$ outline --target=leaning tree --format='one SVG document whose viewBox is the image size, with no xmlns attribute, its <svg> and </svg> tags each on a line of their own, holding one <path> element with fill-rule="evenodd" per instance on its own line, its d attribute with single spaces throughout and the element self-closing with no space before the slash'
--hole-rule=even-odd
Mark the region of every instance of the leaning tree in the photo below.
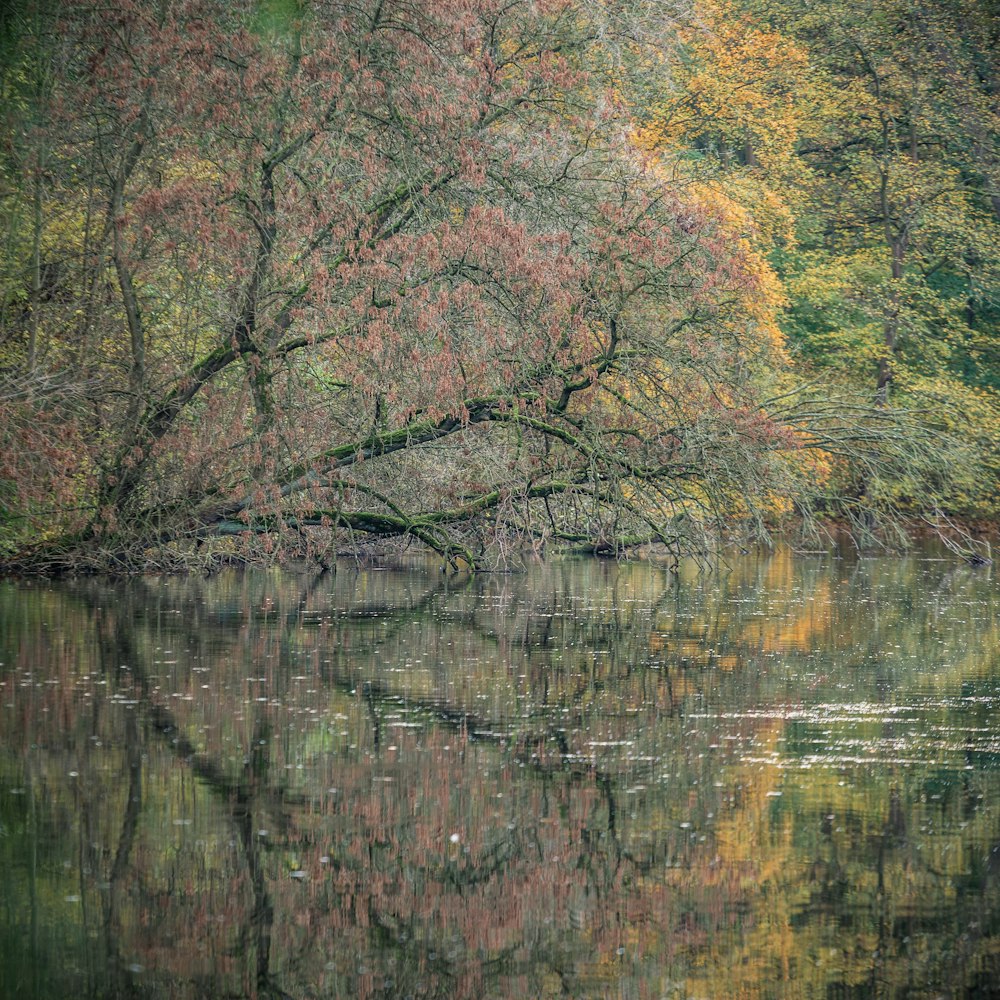
<svg viewBox="0 0 1000 1000">
<path fill-rule="evenodd" d="M 745 231 L 674 169 L 643 154 L 634 141 L 630 100 L 668 81 L 670 26 L 656 5 L 619 5 L 566 0 L 344 0 L 123 2 L 114 8 L 79 0 L 50 11 L 52 76 L 35 140 L 46 150 L 47 201 L 60 213 L 39 242 L 63 262 L 49 295 L 31 301 L 31 376 L 0 391 L 9 515 L 39 538 L 13 558 L 21 566 L 158 565 L 209 553 L 319 555 L 370 537 L 416 539 L 455 562 L 482 565 L 551 539 L 613 552 L 649 540 L 679 551 L 704 547 L 736 520 L 759 526 L 823 466 L 803 458 L 813 449 L 864 448 L 878 436 L 822 406 L 789 406 L 773 276 Z"/>
</svg>

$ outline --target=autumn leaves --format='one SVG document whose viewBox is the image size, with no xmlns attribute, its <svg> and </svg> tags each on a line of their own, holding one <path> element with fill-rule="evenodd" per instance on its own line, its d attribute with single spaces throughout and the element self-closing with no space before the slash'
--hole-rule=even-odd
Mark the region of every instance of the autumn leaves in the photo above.
<svg viewBox="0 0 1000 1000">
<path fill-rule="evenodd" d="M 46 161 L 13 196 L 5 270 L 9 290 L 44 257 L 64 262 L 59 295 L 4 298 L 4 355 L 13 370 L 70 372 L 74 389 L 7 402 L 4 547 L 43 565 L 55 544 L 62 560 L 141 566 L 311 553 L 323 558 L 366 537 L 421 540 L 457 564 L 491 564 L 552 538 L 616 550 L 643 541 L 703 550 L 742 526 L 760 531 L 790 510 L 814 510 L 816 492 L 858 495 L 855 452 L 868 470 L 899 464 L 888 443 L 906 435 L 856 431 L 864 416 L 852 403 L 816 421 L 812 399 L 794 386 L 817 375 L 814 332 L 802 325 L 804 261 L 841 261 L 845 235 L 813 247 L 816 220 L 831 203 L 824 232 L 840 234 L 846 196 L 830 203 L 837 149 L 824 111 L 809 111 L 800 85 L 823 75 L 804 25 L 701 4 L 682 23 L 641 10 L 564 2 L 496 7 L 466 0 L 421 4 L 330 4 L 277 11 L 199 0 L 153 12 L 127 3 L 114 16 L 85 2 L 15 20 L 11 43 L 20 69 L 5 76 L 14 126 L 32 119 L 31 142 L 8 148 L 7 173 Z M 31 477 L 28 426 L 69 426 L 80 442 L 77 461 Z M 853 304 L 843 313 L 886 324 L 888 313 Z M 839 455 L 841 479 L 816 483 L 811 470 L 833 468 Z M 23 211 L 38 195 L 44 208 L 33 229 Z M 911 233 L 901 270 L 917 266 Z M 953 253 L 933 273 L 954 275 Z M 836 336 L 867 336 L 853 325 Z"/>
</svg>

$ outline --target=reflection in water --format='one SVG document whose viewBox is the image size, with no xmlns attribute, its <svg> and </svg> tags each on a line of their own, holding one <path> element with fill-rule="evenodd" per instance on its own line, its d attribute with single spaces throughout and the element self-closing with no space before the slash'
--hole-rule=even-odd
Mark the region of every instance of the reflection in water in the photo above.
<svg viewBox="0 0 1000 1000">
<path fill-rule="evenodd" d="M 522 575 L 454 581 L 429 572 L 352 571 L 307 578 L 274 572 L 120 582 L 0 585 L 0 996 L 286 997 L 948 997 L 988 995 L 1000 981 L 1000 603 L 991 574 L 928 558 L 842 560 L 777 554 L 710 575 L 589 561 L 548 563 Z"/>
</svg>

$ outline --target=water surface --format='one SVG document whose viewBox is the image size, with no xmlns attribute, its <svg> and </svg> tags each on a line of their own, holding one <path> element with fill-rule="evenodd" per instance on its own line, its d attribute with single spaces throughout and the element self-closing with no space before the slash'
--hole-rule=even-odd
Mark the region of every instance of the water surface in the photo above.
<svg viewBox="0 0 1000 1000">
<path fill-rule="evenodd" d="M 995 576 L 927 551 L 899 557 L 751 556 L 715 573 L 588 560 L 550 562 L 518 575 L 454 579 L 433 570 L 380 571 L 342 566 L 334 576 L 257 572 L 122 582 L 0 583 L 0 995 L 7 997 L 623 997 L 978 997 L 1000 991 L 1000 601 Z"/>
</svg>

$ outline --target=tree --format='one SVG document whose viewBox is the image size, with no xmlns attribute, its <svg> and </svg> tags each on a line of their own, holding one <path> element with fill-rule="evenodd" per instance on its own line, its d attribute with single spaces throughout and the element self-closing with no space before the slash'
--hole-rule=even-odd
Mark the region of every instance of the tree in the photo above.
<svg viewBox="0 0 1000 1000">
<path fill-rule="evenodd" d="M 124 3 L 113 13 L 83 0 L 60 9 L 56 35 L 65 40 L 43 134 L 65 216 L 78 221 L 61 243 L 86 281 L 76 323 L 44 315 L 62 357 L 83 359 L 60 392 L 27 403 L 11 425 L 9 471 L 14 543 L 42 532 L 43 541 L 19 557 L 20 565 L 158 565 L 204 557 L 328 551 L 360 536 L 412 538 L 469 565 L 507 559 L 514 546 L 560 540 L 612 552 L 645 541 L 703 550 L 739 522 L 759 529 L 807 485 L 803 453 L 858 439 L 849 425 L 790 406 L 777 280 L 740 204 L 650 153 L 632 110 L 651 88 L 668 89 L 674 24 L 645 9 L 554 0 L 497 5 L 480 0 L 410 3 Z M 35 434 L 54 423 L 73 427 L 79 447 L 46 481 L 54 506 L 21 489 Z"/>
<path fill-rule="evenodd" d="M 790 337 L 825 368 L 857 373 L 873 383 L 877 401 L 924 412 L 924 424 L 950 439 L 951 484 L 938 480 L 937 503 L 955 512 L 995 513 L 1000 406 L 996 393 L 996 304 L 1000 280 L 995 264 L 1000 228 L 996 197 L 1000 126 L 994 97 L 996 24 L 988 9 L 945 2 L 899 3 L 888 0 L 863 8 L 749 3 L 751 11 L 809 53 L 813 87 L 823 114 L 797 144 L 797 154 L 808 172 L 802 182 L 797 245 L 783 252 L 780 266 L 792 301 Z M 906 481 L 896 495 L 912 505 L 914 484 Z"/>
<path fill-rule="evenodd" d="M 100 351 L 101 391 L 91 393 L 89 514 L 71 545 L 97 543 L 133 559 L 151 543 L 290 530 L 299 541 L 310 526 L 413 537 L 473 562 L 473 539 L 524 532 L 612 546 L 645 537 L 677 542 L 665 519 L 740 492 L 749 461 L 698 466 L 712 441 L 763 454 L 781 435 L 757 414 L 747 365 L 770 351 L 748 308 L 762 291 L 744 250 L 712 212 L 688 203 L 628 148 L 623 111 L 609 85 L 618 42 L 637 44 L 628 23 L 603 10 L 565 2 L 492 7 L 482 3 L 231 7 L 208 3 L 124 6 L 114 15 L 82 3 L 66 8 L 62 29 L 76 41 L 52 107 L 52 141 L 63 135 L 62 162 L 89 156 L 98 164 L 106 218 L 98 244 L 101 323 L 116 334 Z"/>
</svg>

